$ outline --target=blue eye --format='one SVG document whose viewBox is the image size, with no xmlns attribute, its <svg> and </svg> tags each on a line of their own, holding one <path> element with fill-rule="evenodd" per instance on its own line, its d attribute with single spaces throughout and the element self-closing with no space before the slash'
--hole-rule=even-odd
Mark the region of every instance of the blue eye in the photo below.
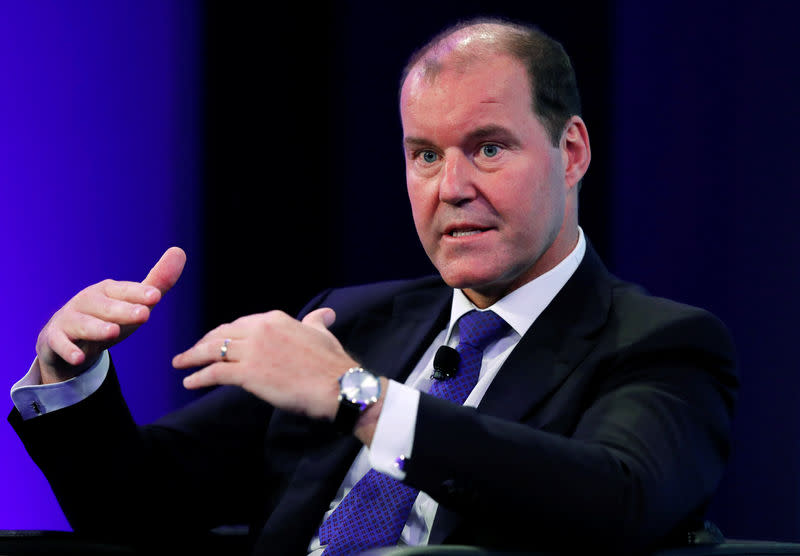
<svg viewBox="0 0 800 556">
<path fill-rule="evenodd" d="M 435 152 L 428 150 L 421 152 L 421 155 L 425 163 L 433 163 L 437 161 L 438 160 L 438 156 Z"/>
<path fill-rule="evenodd" d="M 500 146 L 493 144 L 488 144 L 481 147 L 482 154 L 488 158 L 494 157 L 498 155 L 500 151 Z"/>
</svg>

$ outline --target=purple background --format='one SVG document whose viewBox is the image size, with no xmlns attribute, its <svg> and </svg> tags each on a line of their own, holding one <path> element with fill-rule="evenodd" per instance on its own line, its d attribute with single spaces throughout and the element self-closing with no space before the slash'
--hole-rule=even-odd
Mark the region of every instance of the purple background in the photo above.
<svg viewBox="0 0 800 556">
<path fill-rule="evenodd" d="M 2 370 L 4 389 L 20 378 L 34 359 L 34 339 L 51 314 L 79 290 L 106 277 L 141 280 L 166 247 L 180 243 L 192 257 L 181 285 L 153 315 L 151 322 L 115 351 L 137 375 L 122 378 L 135 417 L 150 421 L 176 403 L 177 381 L 170 374 L 169 357 L 198 333 L 195 315 L 201 310 L 196 293 L 201 224 L 201 187 L 199 179 L 200 121 L 202 102 L 199 11 L 195 4 L 163 1 L 110 2 L 102 1 L 55 2 L 37 1 L 3 3 L 0 25 L 0 194 L 3 203 L 0 225 L 3 259 L 0 288 L 6 292 L 0 322 L 0 337 L 5 345 Z M 68 527 L 43 477 L 30 460 L 9 425 L 0 427 L 1 529 L 62 529 Z"/>
</svg>

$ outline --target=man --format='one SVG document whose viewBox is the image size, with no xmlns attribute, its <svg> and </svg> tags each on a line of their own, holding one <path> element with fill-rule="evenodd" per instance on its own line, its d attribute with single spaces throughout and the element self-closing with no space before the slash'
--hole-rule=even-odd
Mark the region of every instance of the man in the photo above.
<svg viewBox="0 0 800 556">
<path fill-rule="evenodd" d="M 703 311 L 649 296 L 609 275 L 578 227 L 578 188 L 590 162 L 590 146 L 570 62 L 559 45 L 538 31 L 502 22 L 473 22 L 445 31 L 413 57 L 405 73 L 400 98 L 409 196 L 418 235 L 441 277 L 326 291 L 307 306 L 300 321 L 278 312 L 247 316 L 213 330 L 172 362 L 176 368 L 200 368 L 184 378 L 186 388 L 228 385 L 149 427 L 136 427 L 127 412 L 106 350 L 147 320 L 150 310 L 179 277 L 186 256 L 170 248 L 142 283 L 105 281 L 85 289 L 54 315 L 38 337 L 36 363 L 13 395 L 17 409 L 9 417 L 35 461 L 43 469 L 74 529 L 131 537 L 135 531 L 191 533 L 226 523 L 250 522 L 257 554 L 347 554 L 386 544 L 462 543 L 503 548 L 568 551 L 588 546 L 623 553 L 652 549 L 696 524 L 719 481 L 730 444 L 730 422 L 736 386 L 731 342 L 722 324 Z M 456 348 L 455 362 L 437 357 L 443 344 Z M 51 401 L 51 391 L 68 387 L 67 403 Z"/>
</svg>

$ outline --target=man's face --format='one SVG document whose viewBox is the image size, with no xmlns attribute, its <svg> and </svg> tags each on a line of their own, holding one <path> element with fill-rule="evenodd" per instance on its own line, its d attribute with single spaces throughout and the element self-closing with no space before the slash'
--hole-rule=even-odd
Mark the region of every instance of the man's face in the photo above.
<svg viewBox="0 0 800 556">
<path fill-rule="evenodd" d="M 449 286 L 463 289 L 478 306 L 486 306 L 553 267 L 575 246 L 558 236 L 573 236 L 568 232 L 562 233 L 566 209 L 567 186 L 565 182 L 566 156 L 559 147 L 553 146 L 545 129 L 533 112 L 527 73 L 520 63 L 508 56 L 496 56 L 489 62 L 476 60 L 460 66 L 446 63 L 433 79 L 423 76 L 418 68 L 410 73 L 400 94 L 408 191 L 417 232 L 428 255 Z"/>
</svg>

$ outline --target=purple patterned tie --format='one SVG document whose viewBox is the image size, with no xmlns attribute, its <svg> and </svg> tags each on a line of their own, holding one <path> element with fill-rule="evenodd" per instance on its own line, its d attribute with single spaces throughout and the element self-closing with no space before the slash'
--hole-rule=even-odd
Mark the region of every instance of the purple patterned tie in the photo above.
<svg viewBox="0 0 800 556">
<path fill-rule="evenodd" d="M 343 556 L 358 553 L 369 548 L 396 545 L 419 491 L 371 468 L 353 487 L 319 529 L 320 544 L 327 545 L 323 556 Z M 478 382 L 483 352 L 487 345 L 501 336 L 507 330 L 507 323 L 492 311 L 471 311 L 460 318 L 459 323 L 460 342 L 456 348 L 460 355 L 457 375 L 448 379 L 434 382 L 429 393 L 435 396 L 461 405 Z"/>
</svg>

